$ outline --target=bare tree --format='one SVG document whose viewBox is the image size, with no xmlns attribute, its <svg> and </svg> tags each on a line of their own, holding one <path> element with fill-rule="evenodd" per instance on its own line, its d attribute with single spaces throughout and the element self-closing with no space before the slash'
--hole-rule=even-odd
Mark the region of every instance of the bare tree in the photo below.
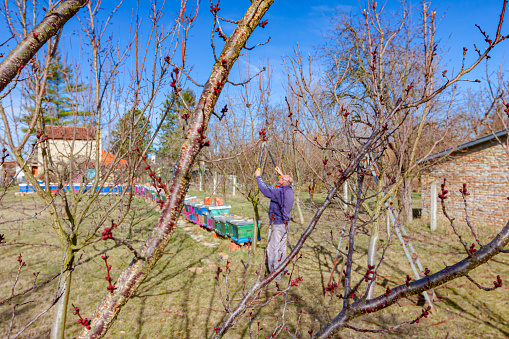
<svg viewBox="0 0 509 339">
<path fill-rule="evenodd" d="M 316 336 L 329 337 L 345 327 L 369 333 L 377 330 L 353 328 L 350 321 L 364 314 L 376 312 L 396 303 L 402 297 L 414 295 L 464 275 L 501 252 L 509 241 L 509 224 L 489 243 L 474 251 L 459 237 L 467 258 L 436 273 L 424 272 L 424 277 L 412 282 L 409 276 L 404 283 L 372 299 L 369 294 L 390 241 L 384 248 L 381 258 L 367 263 L 366 274 L 359 278 L 353 274 L 353 255 L 357 238 L 367 232 L 373 238 L 377 232 L 376 225 L 387 201 L 399 188 L 414 169 L 413 165 L 398 177 L 384 177 L 388 145 L 412 109 L 424 107 L 447 89 L 464 79 L 467 73 L 480 63 L 496 45 L 507 38 L 500 33 L 505 10 L 505 2 L 497 31 L 492 40 L 483 32 L 487 47 L 472 64 L 464 66 L 459 73 L 439 83 L 433 82 L 432 71 L 436 65 L 433 40 L 423 38 L 424 56 L 421 61 L 422 95 L 416 97 L 410 84 L 399 90 L 390 101 L 385 95 L 382 58 L 378 56 L 388 42 L 379 38 L 383 30 L 377 32 L 366 44 L 368 80 L 366 84 L 374 99 L 371 107 L 359 107 L 344 99 L 340 92 L 351 65 L 337 64 L 341 71 L 328 74 L 334 90 L 327 97 L 322 89 L 326 87 L 312 72 L 308 73 L 299 54 L 293 59 L 287 59 L 290 89 L 297 103 L 288 104 L 288 114 L 280 115 L 280 126 L 292 126 L 292 138 L 297 144 L 295 151 L 311 152 L 315 156 L 309 170 L 314 178 L 319 178 L 327 194 L 324 202 L 316 207 L 314 216 L 285 261 L 270 274 L 258 270 L 251 286 L 242 290 L 241 299 L 226 308 L 228 313 L 222 325 L 216 328 L 216 337 L 222 336 L 253 307 L 253 303 L 275 278 L 290 266 L 296 267 L 301 249 L 319 225 L 320 218 L 328 211 L 335 215 L 342 213 L 347 224 L 348 251 L 345 255 L 345 270 L 341 296 L 342 307 L 337 314 Z M 161 257 L 172 235 L 184 201 L 194 164 L 200 152 L 211 143 L 205 134 L 216 104 L 232 68 L 251 33 L 259 25 L 266 25 L 260 20 L 273 2 L 269 0 L 253 1 L 231 35 L 226 36 L 220 25 L 224 19 L 218 15 L 219 4 L 212 4 L 211 9 L 214 19 L 212 42 L 215 63 L 198 102 L 187 119 L 189 128 L 169 184 L 158 183 L 168 193 L 160 217 L 150 236 L 138 251 L 126 245 L 133 254 L 133 260 L 114 283 L 108 273 L 108 290 L 90 324 L 86 320 L 80 338 L 103 338 L 122 308 L 130 299 Z M 52 226 L 64 245 L 69 247 L 72 255 L 89 243 L 103 239 L 97 232 L 105 221 L 98 217 L 90 228 L 78 228 L 80 220 L 90 216 L 85 212 L 71 213 L 77 202 L 95 199 L 95 192 L 114 171 L 106 172 L 105 177 L 95 176 L 90 196 L 64 194 L 62 200 L 63 210 L 52 203 L 53 196 L 43 189 L 26 165 L 32 153 L 17 145 L 8 132 L 6 141 L 40 197 L 49 207 Z M 168 78 L 175 94 L 179 95 L 182 74 L 186 72 L 184 55 L 177 68 L 168 74 L 172 53 L 159 47 L 165 34 L 160 34 L 158 25 L 154 24 L 155 49 L 152 73 L 146 78 L 145 57 L 135 52 L 142 50 L 138 38 L 130 41 L 136 47 L 131 55 L 136 67 L 127 87 L 132 94 L 129 108 L 150 114 L 159 84 Z M 114 70 L 119 68 L 120 53 L 110 60 L 109 76 L 104 77 L 99 62 L 100 36 L 95 18 L 100 2 L 88 4 L 87 22 L 81 21 L 92 47 L 94 83 L 90 90 L 97 126 L 103 123 L 106 96 L 114 107 L 118 102 L 114 91 L 106 88 L 116 79 Z M 125 184 L 132 184 L 134 174 L 140 162 L 146 160 L 146 149 L 136 149 L 135 139 L 127 142 L 126 153 L 117 157 L 130 160 Z M 189 14 L 184 2 L 173 27 L 184 27 L 181 43 L 185 45 L 187 30 L 196 16 L 196 11 Z M 379 12 L 375 4 L 364 13 L 365 27 L 378 27 Z M 39 112 L 30 124 L 40 126 L 37 143 L 48 143 L 46 130 Z M 58 167 L 52 161 L 51 150 L 48 146 L 42 160 L 45 174 Z M 382 177 L 390 180 L 375 182 L 369 179 L 372 164 L 382 165 Z M 347 180 L 354 195 L 353 200 L 342 199 L 340 192 Z M 129 203 L 130 195 L 126 192 L 122 197 L 111 203 L 112 209 L 120 209 L 120 220 L 124 212 L 117 200 Z M 277 292 L 277 296 L 283 296 L 287 305 L 287 292 L 301 277 L 288 281 L 288 286 Z M 216 55 L 214 40 L 215 32 L 225 41 L 221 53 Z M 416 141 L 422 135 L 427 115 L 425 111 L 419 119 Z M 100 168 L 99 146 L 95 146 L 89 157 Z M 423 32 L 429 32 L 427 9 L 423 4 Z M 364 213 L 363 208 L 372 199 L 377 200 L 369 213 Z M 2 109 L 3 126 L 7 131 L 11 122 Z M 417 142 L 410 147 L 410 159 L 416 159 Z M 414 323 L 429 313 L 425 310 L 407 323 Z M 152 18 L 156 22 L 162 12 L 154 8 Z M 102 235 L 108 239 L 112 236 L 112 227 Z M 136 131 L 139 120 L 133 118 L 132 130 Z M 445 184 L 441 193 L 442 202 L 447 197 Z M 147 164 L 154 183 L 159 180 Z M 283 327 L 279 322 L 274 333 L 281 333 Z M 44 72 L 36 77 L 44 85 Z M 495 282 L 495 289 L 503 284 L 499 277 Z M 44 179 L 47 190 L 50 178 L 48 173 Z M 454 222 L 451 217 L 451 225 L 457 234 Z M 87 209 L 93 208 L 94 204 L 89 202 Z M 154 46 L 144 46 L 148 52 Z M 142 83 L 148 77 L 148 86 Z M 46 60 L 52 55 L 46 52 Z"/>
<path fill-rule="evenodd" d="M 364 107 L 344 98 L 342 90 L 349 73 L 355 65 L 352 60 L 335 64 L 336 70 L 329 77 L 334 89 L 330 105 L 324 105 L 319 89 L 319 81 L 314 80 L 310 66 L 305 68 L 299 55 L 288 63 L 294 77 L 290 77 L 292 89 L 300 99 L 316 129 L 320 130 L 320 136 L 313 137 L 303 120 L 292 120 L 293 125 L 318 151 L 324 153 L 322 179 L 329 192 L 324 203 L 317 207 L 315 215 L 284 262 L 266 277 L 260 274 L 236 306 L 232 306 L 227 317 L 216 333 L 216 337 L 221 337 L 250 309 L 253 302 L 275 277 L 296 261 L 303 245 L 318 225 L 321 217 L 327 209 L 336 208 L 344 211 L 349 227 L 347 235 L 348 248 L 344 276 L 343 291 L 340 295 L 343 304 L 336 316 L 315 335 L 319 337 L 330 337 L 345 327 L 363 332 L 379 332 L 393 329 L 372 330 L 356 328 L 348 324 L 352 319 L 389 307 L 402 297 L 419 294 L 460 276 L 468 276 L 468 272 L 500 253 L 509 241 L 509 224 L 489 243 L 476 252 L 468 248 L 460 236 L 467 258 L 431 275 L 427 272 L 422 272 L 423 277 L 414 282 L 408 275 L 404 284 L 388 290 L 383 294 L 373 298 L 369 294 L 388 245 L 384 247 L 381 258 L 368 263 L 365 275 L 354 281 L 352 277 L 353 254 L 356 240 L 360 235 L 357 231 L 366 230 L 371 237 L 376 237 L 377 232 L 376 225 L 386 202 L 399 188 L 415 167 L 410 165 L 401 176 L 385 181 L 379 181 L 375 187 L 368 180 L 374 164 L 381 163 L 387 151 L 388 145 L 413 110 L 422 110 L 418 120 L 418 127 L 414 128 L 416 135 L 408 146 L 410 163 L 415 163 L 418 141 L 422 134 L 431 103 L 448 88 L 452 87 L 483 60 L 494 47 L 507 38 L 500 33 L 506 5 L 505 1 L 498 28 L 493 39 L 489 39 L 487 33 L 480 31 L 487 45 L 484 51 L 478 50 L 478 58 L 469 66 L 463 60 L 463 67 L 457 74 L 444 77 L 446 81 L 436 84 L 432 72 L 437 66 L 436 47 L 434 41 L 434 12 L 428 12 L 427 4 L 423 3 L 422 22 L 424 39 L 420 49 L 425 52 L 419 65 L 421 81 L 420 95 L 413 96 L 414 84 L 405 83 L 389 96 L 385 84 L 385 60 L 383 56 L 398 31 L 386 33 L 381 24 L 380 10 L 374 1 L 369 8 L 364 10 L 362 24 L 367 33 L 364 39 L 358 38 L 363 44 L 366 78 L 366 89 L 372 99 L 371 105 Z M 340 194 L 343 183 L 350 178 L 354 194 L 352 202 L 343 200 Z M 360 211 L 364 203 L 378 195 L 374 210 L 366 216 Z M 330 110 L 336 113 L 334 117 L 340 124 L 327 124 Z M 406 323 L 414 323 L 428 315 L 428 308 L 422 314 Z M 441 196 L 445 200 L 447 191 L 443 186 Z M 497 278 L 495 288 L 501 287 L 501 279 Z M 400 220 L 394 226 L 399 227 Z"/>
<path fill-rule="evenodd" d="M 269 109 L 270 85 L 270 74 L 266 67 L 261 67 L 261 71 L 257 74 L 256 85 L 252 85 L 255 81 L 248 71 L 244 75 L 239 68 L 240 77 L 251 80 L 226 92 L 227 103 L 219 112 L 215 113 L 219 119 L 212 126 L 210 133 L 210 139 L 221 141 L 215 147 L 211 148 L 204 154 L 209 159 L 202 159 L 203 162 L 211 165 L 220 172 L 223 176 L 252 205 L 256 228 L 260 219 L 260 195 L 256 183 L 252 180 L 254 172 L 259 165 L 261 145 L 265 142 L 269 123 L 267 113 Z M 266 152 L 263 159 L 267 160 Z"/>
<path fill-rule="evenodd" d="M 9 117 L 1 105 L 0 110 L 4 131 L 4 144 L 8 145 L 14 157 L 49 214 L 49 223 L 63 250 L 63 271 L 69 271 L 68 276 L 57 289 L 61 292 L 57 297 L 51 337 L 63 339 L 64 335 L 71 278 L 70 268 L 74 265 L 78 253 L 86 247 L 96 242 L 112 240 L 123 246 L 136 257 L 140 257 L 129 242 L 113 235 L 114 229 L 123 223 L 131 224 L 133 215 L 129 213 L 134 196 L 134 176 L 155 136 L 149 135 L 147 127 L 155 109 L 155 97 L 162 85 L 178 76 L 178 69 L 171 70 L 170 62 L 175 61 L 176 52 L 181 46 L 185 30 L 189 28 L 193 19 L 184 15 L 185 6 L 180 9 L 172 26 L 167 30 L 160 27 L 161 9 L 154 4 L 151 10 L 152 31 L 145 37 L 138 26 L 141 14 L 137 11 L 133 17 L 132 35 L 124 45 L 116 45 L 112 39 L 107 39 L 109 23 L 119 6 L 114 7 L 104 20 L 100 18 L 101 0 L 84 2 L 66 1 L 55 9 L 51 2 L 42 22 L 36 26 L 37 16 L 40 10 L 38 4 L 28 9 L 26 1 L 17 2 L 19 17 L 13 17 L 17 11 L 6 10 L 9 27 L 20 44 L 11 54 L 22 53 L 25 58 L 28 51 L 22 52 L 26 41 L 33 39 L 49 40 L 47 48 L 34 56 L 28 68 L 20 64 L 15 68 L 17 75 L 12 86 L 4 91 L 2 98 L 17 86 L 22 86 L 22 93 L 29 93 L 27 100 L 32 101 L 33 112 L 26 132 L 20 139 L 16 138 L 19 128 L 19 116 Z M 83 33 L 80 37 L 90 49 L 82 52 L 90 54 L 91 82 L 86 91 L 81 91 L 71 98 L 74 109 L 68 113 L 73 119 L 72 126 L 46 126 L 44 117 L 46 113 L 42 104 L 46 96 L 46 85 L 50 65 L 61 42 L 61 31 L 54 37 L 38 32 L 46 27 L 62 26 L 71 15 L 71 9 L 78 10 L 78 4 L 86 5 L 86 11 L 83 16 L 78 17 Z M 112 130 L 112 124 L 127 111 L 141 113 L 131 115 L 121 126 L 130 132 L 121 135 L 108 149 L 116 149 L 116 155 L 103 151 L 101 131 Z M 135 66 L 130 79 L 119 76 L 121 66 L 129 57 Z M 12 58 L 3 59 L 1 66 L 12 72 Z M 103 195 L 104 190 L 119 190 L 119 196 Z M 33 130 L 37 130 L 36 140 L 32 147 L 28 146 Z M 79 108 L 89 112 L 89 121 L 83 121 Z M 36 175 L 27 164 L 36 164 L 40 172 Z M 109 206 L 101 214 L 93 213 L 105 205 Z M 152 71 L 148 73 L 144 65 L 152 63 Z M 172 86 L 175 93 L 179 94 L 179 89 Z M 70 82 L 65 85 L 71 87 L 76 85 Z M 152 174 L 155 184 L 159 180 Z M 72 60 L 66 66 L 73 67 Z M 144 146 L 139 140 L 147 140 Z M 142 48 L 152 53 L 141 52 Z M 33 17 L 29 19 L 29 13 L 33 13 Z M 66 20 L 59 21 L 62 15 Z M 139 146 L 147 148 L 140 151 Z"/>
<path fill-rule="evenodd" d="M 239 20 L 233 33 L 228 37 L 221 33 L 225 40 L 225 44 L 215 63 L 210 76 L 204 87 L 202 94 L 194 110 L 187 133 L 187 138 L 182 146 L 168 190 L 169 193 L 160 218 L 150 237 L 138 252 L 141 257 L 135 259 L 120 275 L 115 284 L 116 288 L 114 293 L 108 293 L 99 306 L 92 322 L 90 331 L 84 328 L 79 338 L 96 338 L 103 337 L 123 306 L 128 301 L 156 263 L 161 257 L 165 247 L 171 237 L 183 205 L 185 194 L 187 190 L 193 165 L 199 152 L 207 144 L 205 132 L 219 95 L 228 78 L 231 68 L 236 61 L 245 45 L 250 34 L 258 25 L 261 19 L 273 1 L 259 0 L 253 1 L 243 17 Z M 215 20 L 214 31 L 220 19 L 217 14 L 217 5 L 212 10 Z"/>
</svg>

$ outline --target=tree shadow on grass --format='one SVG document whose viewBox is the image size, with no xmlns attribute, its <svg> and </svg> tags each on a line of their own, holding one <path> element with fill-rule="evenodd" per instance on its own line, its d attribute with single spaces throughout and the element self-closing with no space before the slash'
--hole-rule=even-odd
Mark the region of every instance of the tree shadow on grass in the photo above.
<svg viewBox="0 0 509 339">
<path fill-rule="evenodd" d="M 507 321 L 497 314 L 484 302 L 479 300 L 480 299 L 475 300 L 479 305 L 475 305 L 471 303 L 471 307 L 477 308 L 480 312 L 482 314 L 489 316 L 492 321 L 486 321 L 479 319 L 479 316 L 473 313 L 469 310 L 464 308 L 456 302 L 450 298 L 444 300 L 445 304 L 461 312 L 461 317 L 466 318 L 467 314 L 469 317 L 469 322 L 479 323 L 487 326 L 501 333 L 504 337 L 509 338 L 509 332 L 500 327 L 507 326 Z M 450 291 L 458 297 L 465 298 L 465 296 L 459 294 L 454 290 L 449 288 Z"/>
<path fill-rule="evenodd" d="M 205 317 L 201 311 L 205 295 L 209 295 L 208 291 L 198 296 L 195 288 L 203 284 L 203 278 L 208 276 L 207 272 L 193 273 L 187 269 L 195 267 L 205 271 L 210 267 L 201 267 L 201 260 L 212 256 L 217 249 L 199 245 L 185 233 L 176 231 L 166 249 L 168 253 L 158 262 L 150 274 L 139 287 L 132 299 L 141 299 L 141 309 L 137 321 L 137 338 L 144 337 L 143 333 L 151 312 L 163 313 L 167 319 L 161 328 L 164 337 L 179 338 L 191 338 L 200 337 L 191 331 L 196 330 L 195 322 L 205 318 L 204 332 L 210 331 L 209 327 L 210 319 L 213 314 L 212 307 L 216 293 L 212 293 Z M 144 305 L 151 305 L 150 312 L 144 312 Z M 165 309 L 164 304 L 170 304 L 169 308 Z M 156 301 L 158 305 L 151 304 Z M 164 296 L 170 297 L 165 300 Z"/>
</svg>

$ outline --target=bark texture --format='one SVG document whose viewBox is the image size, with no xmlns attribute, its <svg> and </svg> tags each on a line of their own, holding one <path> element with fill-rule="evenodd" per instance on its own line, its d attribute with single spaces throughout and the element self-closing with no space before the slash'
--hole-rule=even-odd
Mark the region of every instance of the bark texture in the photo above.
<svg viewBox="0 0 509 339">
<path fill-rule="evenodd" d="M 410 178 L 405 178 L 400 188 L 400 197 L 401 205 L 400 209 L 401 209 L 400 217 L 402 218 L 403 222 L 408 223 L 413 221 L 412 198 L 411 199 L 412 185 L 412 178 L 408 177 Z"/>
<path fill-rule="evenodd" d="M 48 11 L 46 16 L 30 33 L 26 38 L 17 45 L 0 64 L 0 92 L 4 90 L 9 83 L 16 77 L 23 68 L 33 57 L 44 44 L 63 27 L 65 23 L 77 13 L 89 0 L 66 0 L 59 6 L 51 11 Z"/>
<path fill-rule="evenodd" d="M 92 321 L 90 331 L 84 328 L 80 334 L 80 338 L 102 338 L 105 334 L 122 308 L 128 301 L 162 255 L 165 248 L 175 228 L 177 219 L 180 214 L 188 187 L 192 168 L 197 156 L 203 145 L 205 130 L 219 95 L 226 81 L 231 68 L 236 61 L 247 40 L 273 2 L 273 0 L 257 0 L 252 3 L 232 34 L 226 41 L 222 52 L 214 66 L 197 105 L 187 134 L 187 138 L 181 148 L 180 154 L 175 167 L 173 176 L 169 184 L 168 195 L 160 217 L 150 236 L 139 251 L 139 255 L 145 259 L 134 258 L 130 265 L 122 271 L 115 284 L 116 289 L 113 294 L 108 292 L 100 304 Z"/>
</svg>

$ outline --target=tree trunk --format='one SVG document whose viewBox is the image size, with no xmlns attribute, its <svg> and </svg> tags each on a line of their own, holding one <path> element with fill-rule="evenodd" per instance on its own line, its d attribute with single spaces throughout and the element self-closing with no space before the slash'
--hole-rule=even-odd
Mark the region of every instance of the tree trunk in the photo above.
<svg viewBox="0 0 509 339">
<path fill-rule="evenodd" d="M 300 174 L 298 169 L 296 157 L 295 142 L 295 133 L 293 130 L 292 135 L 292 142 L 293 160 L 294 168 L 295 172 L 296 180 L 295 188 L 297 192 L 296 197 L 296 205 L 299 217 L 299 221 L 302 226 L 304 224 L 304 220 L 300 204 L 300 187 L 301 189 L 300 182 Z"/>
<path fill-rule="evenodd" d="M 399 199 L 401 212 L 400 216 L 403 222 L 406 223 L 413 221 L 412 202 L 411 194 L 412 190 L 411 184 L 412 182 L 412 178 L 405 178 L 399 191 L 400 195 Z"/>
<path fill-rule="evenodd" d="M 259 221 L 260 220 L 258 207 L 259 197 L 257 196 L 255 197 L 254 197 L 250 200 L 252 204 L 255 216 L 253 228 L 253 234 L 252 249 L 253 254 L 256 248 L 257 237 Z"/>
<path fill-rule="evenodd" d="M 108 292 L 99 305 L 93 317 L 90 330 L 83 328 L 80 334 L 80 338 L 102 338 L 110 327 L 123 307 L 129 300 L 163 254 L 166 246 L 171 238 L 184 203 L 184 198 L 189 186 L 193 166 L 201 149 L 205 143 L 205 131 L 223 86 L 226 82 L 231 69 L 238 58 L 250 35 L 258 25 L 262 17 L 272 4 L 274 0 L 254 0 L 231 35 L 226 41 L 223 49 L 204 87 L 200 99 L 195 108 L 192 120 L 175 166 L 173 175 L 168 186 L 169 193 L 162 210 L 161 215 L 150 236 L 138 251 L 139 257 L 134 258 L 128 267 L 121 272 L 115 284 L 116 290 L 112 293 Z"/>
<path fill-rule="evenodd" d="M 372 222 L 372 227 L 369 245 L 368 247 L 367 264 L 369 266 L 375 266 L 377 259 L 377 250 L 379 238 L 379 221 Z M 367 294 L 367 300 L 372 299 L 374 294 L 375 285 L 376 285 L 374 280 L 371 284 Z M 374 277 L 371 273 L 370 277 L 374 279 Z"/>
<path fill-rule="evenodd" d="M 295 185 L 296 195 L 294 191 L 295 197 L 295 203 L 299 217 L 299 221 L 302 226 L 304 224 L 304 220 L 302 210 L 300 204 L 300 177 L 299 172 L 297 167 L 295 167 L 296 179 L 296 183 Z"/>
<path fill-rule="evenodd" d="M 300 204 L 300 193 L 298 189 L 297 194 L 295 202 L 296 200 L 296 206 L 299 217 L 299 222 L 302 226 L 304 223 L 304 219 L 302 211 Z"/>
<path fill-rule="evenodd" d="M 67 309 L 71 284 L 71 273 L 65 274 L 65 269 L 72 266 L 74 261 L 74 253 L 68 249 L 66 254 L 65 252 L 64 267 L 61 277 L 67 277 L 64 283 L 63 292 L 60 298 L 54 308 L 53 322 L 51 332 L 50 339 L 64 339 L 65 327 L 66 323 Z"/>
<path fill-rule="evenodd" d="M 201 193 L 202 189 L 202 184 L 203 180 L 202 175 L 202 164 L 200 161 L 199 172 L 199 190 Z"/>
</svg>

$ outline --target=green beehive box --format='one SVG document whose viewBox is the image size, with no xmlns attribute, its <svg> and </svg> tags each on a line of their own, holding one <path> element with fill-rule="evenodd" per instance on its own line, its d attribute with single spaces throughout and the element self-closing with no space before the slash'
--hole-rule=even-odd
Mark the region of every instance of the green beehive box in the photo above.
<svg viewBox="0 0 509 339">
<path fill-rule="evenodd" d="M 253 236 L 253 232 L 254 220 L 247 220 L 236 220 L 232 222 L 232 226 L 231 237 L 235 242 L 241 243 L 248 242 Z M 259 230 L 260 221 L 257 230 L 257 240 L 261 240 L 260 233 L 260 228 Z"/>
<path fill-rule="evenodd" d="M 236 223 L 237 223 L 243 220 L 244 219 L 236 216 L 230 216 L 232 217 L 227 217 L 225 221 L 226 221 L 225 232 L 229 237 L 232 237 L 233 235 L 233 229 Z"/>
<path fill-rule="evenodd" d="M 218 215 L 222 213 L 230 214 L 229 213 L 229 211 L 231 207 L 231 205 L 224 205 L 218 206 L 212 205 L 208 205 L 208 209 L 210 214 L 214 215 Z"/>
<path fill-rule="evenodd" d="M 225 228 L 224 232 L 229 236 L 227 237 L 231 237 L 233 233 L 233 223 L 235 222 L 239 222 L 243 220 L 243 218 L 239 216 L 234 215 L 230 215 L 226 217 L 225 222 Z"/>
<path fill-rule="evenodd" d="M 214 220 L 214 230 L 217 234 L 224 235 L 221 233 L 221 229 L 225 227 L 224 226 L 220 226 L 225 223 L 225 217 L 221 215 L 213 215 L 212 217 Z"/>
</svg>

